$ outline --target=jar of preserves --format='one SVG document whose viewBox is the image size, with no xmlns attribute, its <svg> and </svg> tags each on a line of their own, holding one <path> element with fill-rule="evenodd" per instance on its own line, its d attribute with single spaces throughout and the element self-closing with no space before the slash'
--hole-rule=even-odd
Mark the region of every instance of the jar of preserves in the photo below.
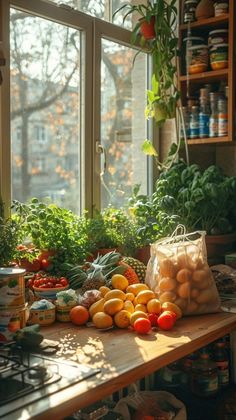
<svg viewBox="0 0 236 420">
<path fill-rule="evenodd" d="M 184 23 L 192 22 L 196 20 L 195 16 L 195 12 L 198 2 L 198 0 L 186 0 L 184 4 Z"/>
<path fill-rule="evenodd" d="M 199 358 L 192 366 L 191 385 L 191 389 L 194 394 L 200 397 L 208 397 L 217 394 L 218 390 L 218 372 L 216 363 L 211 359 L 209 354 L 205 349 L 200 353 Z"/>
<path fill-rule="evenodd" d="M 221 44 L 216 44 L 210 47 L 210 63 L 212 70 L 216 70 L 223 69 L 228 67 L 228 44 L 223 43 Z"/>
<path fill-rule="evenodd" d="M 214 3 L 214 15 L 217 16 L 223 15 L 228 13 L 229 9 L 229 7 L 228 0 L 215 0 Z"/>
<path fill-rule="evenodd" d="M 208 46 L 203 44 L 198 44 L 200 45 L 196 45 L 189 48 L 189 57 L 187 70 L 190 74 L 194 74 L 206 71 L 208 68 L 209 57 L 208 52 Z"/>
<path fill-rule="evenodd" d="M 228 355 L 226 350 L 226 346 L 224 342 L 225 341 L 219 341 L 214 344 L 213 359 L 215 362 L 217 366 L 218 370 L 218 380 L 219 386 L 220 388 L 224 388 L 228 386 L 229 384 L 229 362 Z"/>
<path fill-rule="evenodd" d="M 208 43 L 209 47 L 216 44 L 228 43 L 228 29 L 219 29 L 211 31 L 210 30 L 208 37 Z"/>
</svg>

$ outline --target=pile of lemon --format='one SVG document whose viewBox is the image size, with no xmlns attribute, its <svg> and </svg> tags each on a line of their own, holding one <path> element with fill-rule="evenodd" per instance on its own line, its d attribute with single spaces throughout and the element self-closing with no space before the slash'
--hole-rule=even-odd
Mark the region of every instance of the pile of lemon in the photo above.
<svg viewBox="0 0 236 420">
<path fill-rule="evenodd" d="M 155 293 L 145 284 L 139 283 L 130 285 L 127 279 L 122 275 L 116 274 L 112 276 L 111 283 L 113 288 L 112 290 L 105 286 L 100 287 L 99 291 L 100 291 L 103 297 L 90 306 L 89 311 L 90 316 L 95 326 L 100 329 L 104 329 L 112 327 L 114 325 L 119 328 L 127 328 L 134 325 L 134 322 L 139 318 L 148 318 L 148 314 L 152 313 L 159 314 L 163 309 L 174 311 L 179 319 L 182 315 L 180 308 L 176 305 L 170 302 L 161 303 L 157 298 Z"/>
</svg>

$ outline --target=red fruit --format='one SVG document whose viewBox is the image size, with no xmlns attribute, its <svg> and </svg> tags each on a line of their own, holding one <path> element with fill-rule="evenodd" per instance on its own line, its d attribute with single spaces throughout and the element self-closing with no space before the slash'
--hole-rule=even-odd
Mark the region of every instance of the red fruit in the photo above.
<svg viewBox="0 0 236 420">
<path fill-rule="evenodd" d="M 155 27 L 154 29 L 155 21 L 155 16 L 152 16 L 150 20 L 150 22 L 145 21 L 145 20 L 141 23 L 140 30 L 141 34 L 143 35 L 145 39 L 151 39 L 155 38 L 156 34 L 155 33 Z"/>
<path fill-rule="evenodd" d="M 149 319 L 142 318 L 138 318 L 134 323 L 133 327 L 136 332 L 140 334 L 145 334 L 149 332 L 151 328 L 151 323 Z"/>
<path fill-rule="evenodd" d="M 66 278 L 62 278 L 61 277 L 60 282 L 62 286 L 67 286 L 68 284 L 68 280 Z"/>
<path fill-rule="evenodd" d="M 54 287 L 57 288 L 65 287 L 61 284 L 59 283 L 58 283 L 56 283 Z"/>
<path fill-rule="evenodd" d="M 158 315 L 155 313 L 149 313 L 148 316 L 149 321 L 151 322 L 151 326 L 154 327 L 158 326 L 157 325 Z"/>
<path fill-rule="evenodd" d="M 174 318 L 173 312 L 169 311 L 164 311 L 159 316 L 157 321 L 157 325 L 158 325 L 160 329 L 165 330 L 170 330 L 174 326 L 176 318 L 176 313 Z"/>
<path fill-rule="evenodd" d="M 46 283 L 48 289 L 49 288 L 54 288 L 54 284 L 53 283 L 49 281 L 49 282 Z"/>
<path fill-rule="evenodd" d="M 51 266 L 51 262 L 47 259 L 45 258 L 41 260 L 41 269 L 46 270 Z"/>
</svg>

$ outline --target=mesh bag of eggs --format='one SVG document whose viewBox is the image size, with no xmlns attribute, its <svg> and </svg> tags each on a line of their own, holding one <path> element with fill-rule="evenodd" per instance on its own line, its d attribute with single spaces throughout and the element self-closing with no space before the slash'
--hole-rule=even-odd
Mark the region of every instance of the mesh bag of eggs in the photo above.
<svg viewBox="0 0 236 420">
<path fill-rule="evenodd" d="M 182 309 L 183 315 L 192 315 L 218 312 L 220 309 L 220 299 L 212 273 L 207 262 L 207 255 L 205 241 L 205 232 L 201 232 L 185 233 L 180 235 L 174 234 L 171 237 L 163 239 L 151 245 L 151 256 L 148 263 L 145 281 L 149 286 L 157 295 L 161 303 L 168 302 L 172 302 L 178 305 Z"/>
</svg>

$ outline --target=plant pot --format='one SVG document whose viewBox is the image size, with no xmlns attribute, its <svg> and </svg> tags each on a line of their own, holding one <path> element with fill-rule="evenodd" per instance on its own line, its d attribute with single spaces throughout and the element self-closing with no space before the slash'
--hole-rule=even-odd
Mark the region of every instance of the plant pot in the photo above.
<svg viewBox="0 0 236 420">
<path fill-rule="evenodd" d="M 206 235 L 205 239 L 206 243 L 207 253 L 208 258 L 222 257 L 227 253 L 235 249 L 236 249 L 236 232 L 234 232 L 234 233 L 222 235 Z"/>
<path fill-rule="evenodd" d="M 155 30 L 154 25 L 155 27 L 155 16 L 152 16 L 150 20 L 150 22 L 148 22 L 144 19 L 141 19 L 140 22 L 141 23 L 140 28 L 140 32 L 145 39 L 150 40 L 148 39 L 153 39 L 156 37 Z"/>
<path fill-rule="evenodd" d="M 140 262 L 141 260 L 146 266 L 150 258 L 150 245 L 147 245 L 141 248 L 138 248 L 136 251 L 135 258 L 137 258 Z"/>
</svg>

